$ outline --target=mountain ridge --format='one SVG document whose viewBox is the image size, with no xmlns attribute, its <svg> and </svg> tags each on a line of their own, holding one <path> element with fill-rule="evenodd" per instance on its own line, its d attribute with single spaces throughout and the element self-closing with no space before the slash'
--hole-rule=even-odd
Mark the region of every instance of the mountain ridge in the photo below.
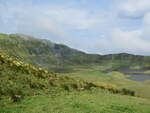
<svg viewBox="0 0 150 113">
<path fill-rule="evenodd" d="M 19 34 L 8 34 L 10 35 L 4 34 L 0 34 L 0 50 L 5 52 L 9 55 L 20 59 L 21 60 L 31 64 L 39 66 L 46 69 L 55 71 L 56 70 L 62 67 L 64 71 L 65 69 L 63 68 L 68 68 L 69 66 L 92 65 L 103 65 L 108 64 L 110 65 L 115 64 L 122 67 L 130 67 L 134 65 L 139 67 L 142 68 L 149 68 L 150 66 L 150 56 L 148 56 L 136 55 L 127 53 L 111 54 L 106 55 L 92 54 L 86 53 L 69 47 L 63 44 L 54 43 L 48 40 L 43 39 L 39 39 L 31 36 Z M 115 65 L 112 66 L 115 68 Z"/>
</svg>

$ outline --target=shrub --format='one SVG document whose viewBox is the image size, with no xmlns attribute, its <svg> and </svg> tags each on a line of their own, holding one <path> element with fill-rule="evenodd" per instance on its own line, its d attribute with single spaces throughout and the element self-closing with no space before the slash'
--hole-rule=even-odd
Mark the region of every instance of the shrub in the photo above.
<svg viewBox="0 0 150 113">
<path fill-rule="evenodd" d="M 61 85 L 64 90 L 69 91 L 70 91 L 70 86 L 67 84 L 63 84 Z"/>
<path fill-rule="evenodd" d="M 121 90 L 122 95 L 123 94 L 128 95 L 135 96 L 135 92 L 124 88 Z"/>
</svg>

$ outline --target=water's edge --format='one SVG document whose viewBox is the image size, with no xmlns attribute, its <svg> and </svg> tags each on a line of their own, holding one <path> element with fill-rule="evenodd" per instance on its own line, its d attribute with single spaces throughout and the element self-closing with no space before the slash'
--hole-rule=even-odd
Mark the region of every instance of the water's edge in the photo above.
<svg viewBox="0 0 150 113">
<path fill-rule="evenodd" d="M 141 82 L 148 80 L 150 80 L 150 75 L 148 74 L 143 73 L 146 71 L 145 69 L 141 70 L 134 70 L 122 68 L 123 69 L 118 69 L 114 71 L 116 71 L 120 72 L 131 77 L 127 77 L 128 79 Z M 104 71 L 106 72 L 109 73 L 107 72 L 112 72 L 113 70 L 106 70 L 108 71 Z"/>
</svg>

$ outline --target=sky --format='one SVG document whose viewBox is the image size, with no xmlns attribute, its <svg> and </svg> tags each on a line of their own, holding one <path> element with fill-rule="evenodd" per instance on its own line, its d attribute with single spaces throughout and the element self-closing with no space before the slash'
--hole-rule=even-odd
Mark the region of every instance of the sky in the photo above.
<svg viewBox="0 0 150 113">
<path fill-rule="evenodd" d="M 143 55 L 150 55 L 150 0 L 0 0 L 0 33 L 18 33 L 25 34 L 40 38 L 45 39 L 58 43 L 62 43 L 67 45 L 73 48 L 81 50 L 90 53 L 104 54 L 117 53 L 127 53 Z"/>
</svg>

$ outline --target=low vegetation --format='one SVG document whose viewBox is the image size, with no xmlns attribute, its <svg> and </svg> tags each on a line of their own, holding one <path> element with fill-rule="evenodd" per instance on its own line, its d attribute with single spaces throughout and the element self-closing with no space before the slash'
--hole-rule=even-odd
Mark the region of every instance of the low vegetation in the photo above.
<svg viewBox="0 0 150 113">
<path fill-rule="evenodd" d="M 80 91 L 88 89 L 88 90 L 92 88 L 93 87 L 98 88 L 105 89 L 113 93 L 117 93 L 134 96 L 134 94 L 130 91 L 123 89 L 124 90 L 113 89 L 115 88 L 114 86 L 110 84 L 108 85 L 98 84 L 81 80 L 79 79 L 75 79 L 75 78 L 62 75 L 59 75 L 52 72 L 49 72 L 40 68 L 38 68 L 32 65 L 24 63 L 16 59 L 14 59 L 2 53 L 0 53 L 0 76 L 0 83 L 1 81 L 0 88 L 0 95 L 3 96 L 9 96 L 11 97 L 13 101 L 17 101 L 18 98 L 22 98 L 25 96 L 36 95 L 36 90 L 48 91 L 53 87 L 61 88 L 66 90 L 69 91 L 73 89 Z"/>
<path fill-rule="evenodd" d="M 143 68 L 147 68 L 149 65 L 149 57 L 137 56 L 127 54 L 111 55 L 106 56 L 96 55 L 91 55 L 75 50 L 71 49 L 64 45 L 55 44 L 44 40 L 38 40 L 31 37 L 26 36 L 22 35 L 10 35 L 0 34 L 0 113 L 102 113 L 149 113 L 150 99 L 150 81 L 141 82 L 137 82 L 126 79 L 128 78 L 124 74 L 117 72 L 113 72 L 112 70 L 116 70 L 121 67 L 134 68 L 138 69 Z M 140 67 L 138 60 L 141 60 L 148 63 L 142 64 Z M 58 73 L 51 72 L 46 70 L 47 69 L 52 70 L 58 72 Z M 111 69 L 112 72 L 108 73 L 104 73 L 105 71 Z M 133 65 L 129 66 L 132 60 Z M 126 57 L 125 61 L 121 60 Z M 71 52 L 67 53 L 68 49 Z M 57 74 L 62 72 L 64 74 Z M 123 65 L 124 62 L 127 65 Z M 89 58 L 91 60 L 88 62 Z M 57 55 L 54 53 L 58 53 Z"/>
<path fill-rule="evenodd" d="M 39 95 L 32 96 L 24 98 L 22 101 L 16 103 L 12 103 L 8 98 L 4 98 L 6 99 L 0 101 L 0 107 L 1 105 L 0 113 L 49 113 L 148 113 L 150 112 L 149 105 L 150 107 L 150 103 L 149 101 L 145 99 L 128 96 L 120 95 L 113 94 L 103 90 L 94 90 L 90 90 L 79 92 L 72 91 L 72 92 L 55 90 L 53 89 L 52 91 L 47 94 L 42 93 Z"/>
<path fill-rule="evenodd" d="M 11 112 L 15 113 L 19 112 L 23 113 L 28 112 L 35 113 L 40 111 L 44 113 L 48 112 L 52 112 L 54 113 L 58 111 L 54 109 L 57 106 L 53 105 L 50 107 L 53 109 L 45 108 L 47 105 L 47 107 L 51 105 L 53 103 L 46 103 L 52 101 L 56 103 L 58 102 L 60 105 L 59 101 L 62 97 L 62 102 L 64 101 L 63 106 L 59 105 L 60 108 L 58 110 L 59 112 L 64 110 L 64 112 L 68 112 L 69 113 L 74 111 L 74 109 L 77 113 L 81 108 L 83 113 L 84 112 L 90 111 L 91 113 L 94 109 L 96 112 L 103 111 L 103 109 L 97 109 L 96 106 L 93 108 L 89 106 L 91 106 L 95 105 L 98 101 L 94 102 L 94 104 L 90 104 L 89 102 L 86 102 L 84 96 L 93 96 L 88 99 L 96 98 L 97 96 L 106 95 L 110 95 L 114 96 L 114 94 L 118 95 L 118 97 L 125 98 L 132 98 L 128 96 L 134 96 L 134 92 L 130 90 L 126 89 L 117 89 L 117 86 L 116 86 L 112 84 L 88 82 L 74 77 L 69 77 L 65 75 L 61 75 L 50 72 L 47 71 L 29 64 L 24 63 L 18 60 L 8 56 L 1 52 L 0 53 L 0 84 L 0 109 L 0 113 L 11 113 Z M 74 98 L 72 101 L 73 106 L 69 104 L 70 100 L 66 98 L 71 98 L 75 97 L 78 101 L 80 100 L 79 104 Z M 32 107 L 30 103 L 31 100 L 35 106 L 39 106 L 39 109 L 33 107 L 32 111 L 29 107 Z M 48 100 L 42 104 L 44 105 L 41 109 L 40 105 L 36 105 L 39 103 L 43 102 L 43 98 L 44 99 Z M 85 101 L 85 106 L 80 105 L 81 101 Z M 90 108 L 86 111 L 86 105 L 90 107 Z M 130 95 L 124 97 L 123 95 Z M 112 110 L 110 107 L 108 111 Z M 105 105 L 102 107 L 106 107 Z M 23 106 L 25 107 L 20 107 Z"/>
</svg>

